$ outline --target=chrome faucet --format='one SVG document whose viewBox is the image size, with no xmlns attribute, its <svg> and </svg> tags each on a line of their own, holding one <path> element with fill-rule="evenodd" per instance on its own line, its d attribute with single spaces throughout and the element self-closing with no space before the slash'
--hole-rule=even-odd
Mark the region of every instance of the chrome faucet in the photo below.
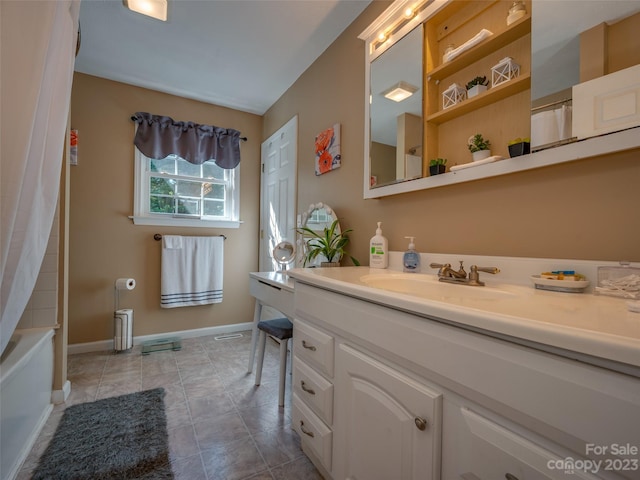
<svg viewBox="0 0 640 480">
<path fill-rule="evenodd" d="M 475 265 L 471 265 L 468 277 L 463 267 L 463 262 L 460 260 L 460 267 L 458 271 L 452 269 L 451 264 L 447 263 L 445 264 L 431 263 L 430 268 L 439 268 L 438 273 L 439 281 L 450 283 L 459 283 L 472 286 L 483 286 L 486 284 L 479 280 L 479 272 L 484 272 L 492 274 L 496 274 L 501 271 L 496 267 L 479 267 Z"/>
</svg>

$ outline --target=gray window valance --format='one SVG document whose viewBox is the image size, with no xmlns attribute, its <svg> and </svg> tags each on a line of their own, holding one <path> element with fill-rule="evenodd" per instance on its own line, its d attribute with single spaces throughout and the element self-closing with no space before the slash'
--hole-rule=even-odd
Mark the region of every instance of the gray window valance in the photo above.
<svg viewBox="0 0 640 480">
<path fill-rule="evenodd" d="M 145 156 L 155 159 L 163 159 L 170 155 L 175 154 L 193 164 L 201 164 L 209 160 L 214 160 L 217 165 L 225 169 L 233 169 L 240 163 L 240 149 L 239 144 L 241 139 L 239 131 L 208 125 L 203 125 L 190 122 L 174 121 L 171 117 L 150 114 L 145 112 L 137 112 L 130 118 L 138 124 L 134 144 Z"/>
</svg>

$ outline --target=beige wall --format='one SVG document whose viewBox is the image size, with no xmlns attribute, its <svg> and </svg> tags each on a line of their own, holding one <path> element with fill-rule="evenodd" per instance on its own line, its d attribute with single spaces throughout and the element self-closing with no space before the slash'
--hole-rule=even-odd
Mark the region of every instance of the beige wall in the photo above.
<svg viewBox="0 0 640 480">
<path fill-rule="evenodd" d="M 248 273 L 258 268 L 258 252 L 260 151 L 262 120 L 259 116 L 81 74 L 75 74 L 72 94 L 71 127 L 79 130 L 79 165 L 71 167 L 70 228 L 69 344 L 106 340 L 112 337 L 114 300 L 114 280 L 120 277 L 134 277 L 137 281 L 137 289 L 120 293 L 120 308 L 134 308 L 134 332 L 136 336 L 247 322 L 252 320 L 254 302 L 248 291 Z M 134 178 L 134 125 L 130 118 L 137 110 L 170 116 L 177 120 L 185 120 L 237 129 L 249 140 L 242 143 L 240 217 L 244 222 L 239 229 L 172 228 L 134 225 L 128 216 L 132 215 Z M 224 299 L 221 304 L 173 309 L 160 309 L 160 265 L 161 243 L 153 239 L 154 233 L 192 235 L 226 235 L 224 259 Z"/>
<path fill-rule="evenodd" d="M 351 253 L 368 265 L 368 242 L 380 220 L 391 250 L 405 250 L 407 242 L 403 236 L 413 235 L 419 251 L 486 255 L 640 261 L 640 224 L 638 218 L 640 166 L 639 151 L 630 152 L 434 189 L 366 201 L 362 199 L 364 142 L 364 42 L 356 38 L 391 2 L 374 2 L 262 117 L 80 74 L 75 75 L 72 99 L 72 127 L 79 130 L 79 165 L 71 168 L 69 344 L 109 339 L 112 333 L 113 281 L 122 276 L 134 276 L 139 284 L 134 291 L 121 293 L 120 307 L 135 308 L 135 336 L 251 321 L 254 302 L 248 292 L 248 273 L 258 268 L 260 143 L 294 116 L 298 114 L 298 212 L 306 211 L 310 203 L 324 201 L 336 210 L 345 228 L 353 228 Z M 182 229 L 134 226 L 127 216 L 132 214 L 133 176 L 133 125 L 129 116 L 138 110 L 238 129 L 250 139 L 242 145 L 241 182 L 241 218 L 245 223 L 237 230 Z M 201 235 L 224 233 L 229 238 L 225 244 L 224 302 L 219 305 L 166 310 L 159 308 L 160 243 L 152 239 L 154 233 Z M 319 177 L 314 176 L 314 135 L 337 122 L 341 123 L 342 167 Z"/>
<path fill-rule="evenodd" d="M 377 221 L 381 221 L 391 250 L 405 250 L 407 243 L 403 236 L 415 235 L 418 251 L 503 256 L 640 261 L 640 227 L 638 208 L 640 204 L 640 151 L 612 155 L 493 178 L 366 201 L 362 199 L 364 140 L 364 42 L 356 38 L 387 6 L 388 2 L 374 2 L 264 115 L 264 139 L 295 114 L 299 115 L 298 194 L 298 211 L 305 211 L 311 202 L 324 201 L 335 209 L 343 225 L 353 229 L 351 253 L 368 265 L 368 244 L 375 231 Z M 342 167 L 316 178 L 313 168 L 313 141 L 315 134 L 336 122 L 342 123 Z"/>
</svg>

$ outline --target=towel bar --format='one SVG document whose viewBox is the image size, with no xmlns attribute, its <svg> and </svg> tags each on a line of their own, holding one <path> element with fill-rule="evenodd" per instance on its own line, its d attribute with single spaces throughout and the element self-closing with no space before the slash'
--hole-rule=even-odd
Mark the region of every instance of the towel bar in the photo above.
<svg viewBox="0 0 640 480">
<path fill-rule="evenodd" d="M 162 235 L 157 233 L 153 235 L 154 240 L 159 241 L 162 239 Z M 225 235 L 221 234 L 217 236 L 223 237 L 224 240 L 228 239 L 227 238 Z"/>
</svg>

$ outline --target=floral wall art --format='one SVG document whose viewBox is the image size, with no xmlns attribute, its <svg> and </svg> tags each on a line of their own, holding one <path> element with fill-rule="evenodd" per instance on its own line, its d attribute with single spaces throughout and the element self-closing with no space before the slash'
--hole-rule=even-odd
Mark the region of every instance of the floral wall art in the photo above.
<svg viewBox="0 0 640 480">
<path fill-rule="evenodd" d="M 317 177 L 341 166 L 340 141 L 340 124 L 338 123 L 319 133 L 315 139 L 315 173 Z"/>
</svg>

